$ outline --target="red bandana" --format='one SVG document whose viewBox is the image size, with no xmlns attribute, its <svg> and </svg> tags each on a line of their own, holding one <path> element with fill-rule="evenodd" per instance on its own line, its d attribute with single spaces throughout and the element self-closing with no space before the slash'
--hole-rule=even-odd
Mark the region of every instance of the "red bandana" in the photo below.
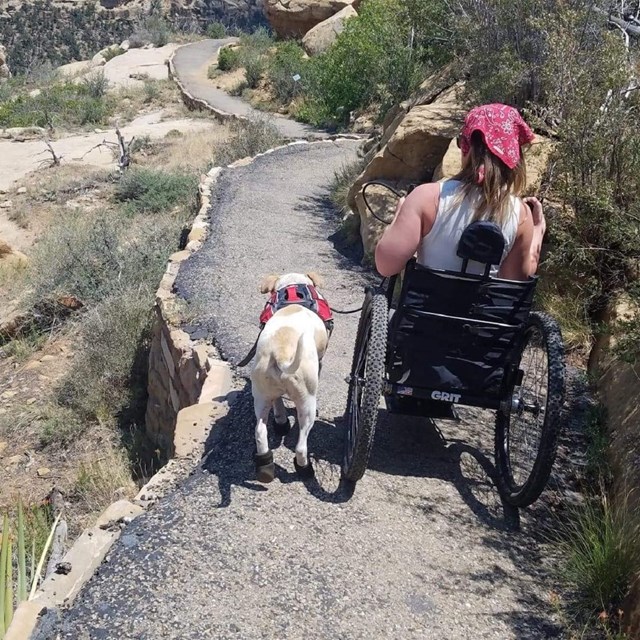
<svg viewBox="0 0 640 640">
<path fill-rule="evenodd" d="M 515 108 L 501 104 L 492 104 L 476 107 L 467 114 L 460 138 L 460 148 L 465 155 L 469 152 L 471 137 L 474 131 L 480 131 L 489 150 L 511 169 L 516 167 L 520 159 L 520 149 L 521 145 L 532 142 L 535 136 L 530 128 L 525 122 Z"/>
</svg>

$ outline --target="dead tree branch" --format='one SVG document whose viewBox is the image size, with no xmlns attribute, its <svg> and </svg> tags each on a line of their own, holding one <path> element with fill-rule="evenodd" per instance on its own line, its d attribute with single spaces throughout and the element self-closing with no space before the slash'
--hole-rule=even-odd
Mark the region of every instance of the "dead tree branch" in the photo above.
<svg viewBox="0 0 640 640">
<path fill-rule="evenodd" d="M 127 142 L 124 138 L 119 128 L 117 125 L 115 131 L 117 139 L 117 142 L 104 139 L 102 142 L 92 147 L 77 160 L 81 160 L 92 151 L 99 148 L 104 147 L 108 148 L 113 153 L 118 165 L 119 170 L 122 174 L 129 166 L 131 161 L 132 145 L 135 139 L 135 135 Z"/>
<path fill-rule="evenodd" d="M 130 139 L 128 143 L 126 143 L 118 127 L 116 127 L 116 133 L 118 140 L 119 151 L 119 155 L 118 162 L 120 171 L 122 172 L 128 168 L 130 164 L 131 158 L 131 147 L 135 139 L 135 135 Z"/>
<path fill-rule="evenodd" d="M 43 138 L 43 142 L 47 145 L 47 150 L 45 150 L 38 155 L 49 152 L 51 155 L 51 161 L 43 160 L 40 164 L 46 164 L 50 162 L 50 167 L 56 166 L 60 166 L 63 156 L 56 153 L 50 142 L 47 138 Z"/>
</svg>

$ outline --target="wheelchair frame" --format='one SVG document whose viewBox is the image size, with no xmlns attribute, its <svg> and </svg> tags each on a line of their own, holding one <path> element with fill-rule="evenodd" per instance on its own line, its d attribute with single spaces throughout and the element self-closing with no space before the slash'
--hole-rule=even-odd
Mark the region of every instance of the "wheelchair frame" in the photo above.
<svg viewBox="0 0 640 640">
<path fill-rule="evenodd" d="M 359 323 L 349 383 L 349 390 L 345 418 L 347 423 L 342 470 L 344 479 L 357 482 L 365 472 L 373 443 L 378 415 L 380 398 L 384 397 L 388 412 L 438 419 L 456 418 L 455 405 L 482 407 L 496 411 L 494 445 L 498 487 L 504 500 L 513 506 L 522 507 L 530 505 L 539 497 L 547 483 L 554 463 L 561 426 L 561 411 L 564 399 L 564 349 L 559 327 L 553 318 L 540 312 L 526 310 L 526 314 L 521 314 L 511 351 L 505 359 L 505 367 L 499 391 L 488 394 L 469 394 L 454 388 L 409 385 L 390 380 L 390 361 L 395 327 L 389 316 L 397 275 L 385 289 L 367 287 Z M 446 274 L 450 277 L 469 277 L 478 283 L 510 283 L 489 276 L 490 263 L 497 264 L 498 246 L 485 246 L 485 254 L 478 253 L 479 240 L 486 239 L 492 244 L 491 234 L 500 228 L 488 229 L 486 222 L 480 234 L 472 235 L 467 247 L 459 246 L 459 254 L 463 259 L 463 272 L 439 272 L 421 267 L 424 272 Z M 538 432 L 533 460 L 522 474 L 520 462 L 513 457 L 519 445 L 517 433 L 522 430 L 520 438 L 528 441 L 532 431 L 531 422 L 535 422 Z M 535 371 L 531 382 L 529 372 L 521 367 L 524 354 L 534 354 L 536 363 L 546 360 L 544 374 Z M 484 276 L 469 276 L 466 272 L 468 260 L 478 258 L 487 265 Z M 426 311 L 427 315 L 440 316 L 443 321 L 474 322 L 474 318 L 458 317 Z M 409 292 L 404 282 L 397 308 L 401 309 Z M 514 324 L 495 322 L 495 327 L 514 331 Z M 543 386 L 544 399 L 538 397 Z"/>
</svg>

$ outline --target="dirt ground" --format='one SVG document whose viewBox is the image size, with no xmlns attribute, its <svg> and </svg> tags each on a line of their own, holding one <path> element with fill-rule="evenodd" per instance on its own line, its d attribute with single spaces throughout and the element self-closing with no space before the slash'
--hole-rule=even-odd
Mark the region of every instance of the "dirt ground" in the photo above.
<svg viewBox="0 0 640 640">
<path fill-rule="evenodd" d="M 65 415 L 50 415 L 47 404 L 76 357 L 73 322 L 60 331 L 32 340 L 14 341 L 0 348 L 0 512 L 15 505 L 19 496 L 26 504 L 39 504 L 55 486 L 67 497 L 67 516 L 71 537 L 92 520 L 96 511 L 116 499 L 136 494 L 137 483 L 132 479 L 125 450 L 118 434 L 105 425 L 92 425 L 71 446 L 45 445 L 43 440 L 48 428 L 65 429 Z M 115 140 L 115 127 L 92 132 L 59 132 L 52 146 L 64 157 L 59 168 L 42 165 L 44 145 L 40 140 L 28 140 L 24 142 L 0 141 L 0 245 L 8 245 L 28 261 L 32 250 L 52 222 L 76 208 L 88 209 L 109 208 L 113 192 L 114 156 L 108 148 L 97 146 L 104 140 Z M 228 137 L 228 129 L 212 119 L 184 117 L 185 110 L 175 89 L 161 86 L 161 93 L 154 105 L 132 102 L 125 108 L 138 111 L 128 124 L 120 128 L 126 140 L 136 137 L 145 143 L 134 155 L 134 163 L 155 168 L 199 171 L 211 161 L 214 148 Z M 12 314 L 20 312 L 29 286 L 23 262 L 0 257 L 0 333 L 9 325 Z M 146 469 L 135 469 L 135 475 L 144 478 Z M 119 73 L 122 78 L 128 77 L 120 61 Z"/>
</svg>

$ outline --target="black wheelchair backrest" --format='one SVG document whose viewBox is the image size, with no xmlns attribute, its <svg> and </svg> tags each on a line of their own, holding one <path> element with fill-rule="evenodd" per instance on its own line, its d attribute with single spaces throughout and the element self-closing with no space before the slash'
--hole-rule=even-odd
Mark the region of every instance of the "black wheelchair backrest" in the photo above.
<svg viewBox="0 0 640 640">
<path fill-rule="evenodd" d="M 485 265 L 484 277 L 488 277 L 492 266 L 501 264 L 505 246 L 505 239 L 498 224 L 489 221 L 481 220 L 471 223 L 464 231 L 460 239 L 457 250 L 457 256 L 463 259 L 462 272 L 466 273 L 469 260 L 475 261 Z"/>
<path fill-rule="evenodd" d="M 521 282 L 501 279 L 486 275 L 435 270 L 419 265 L 413 259 L 407 264 L 399 300 L 389 328 L 389 345 L 387 361 L 388 382 L 398 388 L 413 389 L 410 393 L 436 399 L 433 393 L 454 393 L 461 403 L 497 408 L 513 384 L 526 324 L 533 301 L 536 277 Z"/>
</svg>

